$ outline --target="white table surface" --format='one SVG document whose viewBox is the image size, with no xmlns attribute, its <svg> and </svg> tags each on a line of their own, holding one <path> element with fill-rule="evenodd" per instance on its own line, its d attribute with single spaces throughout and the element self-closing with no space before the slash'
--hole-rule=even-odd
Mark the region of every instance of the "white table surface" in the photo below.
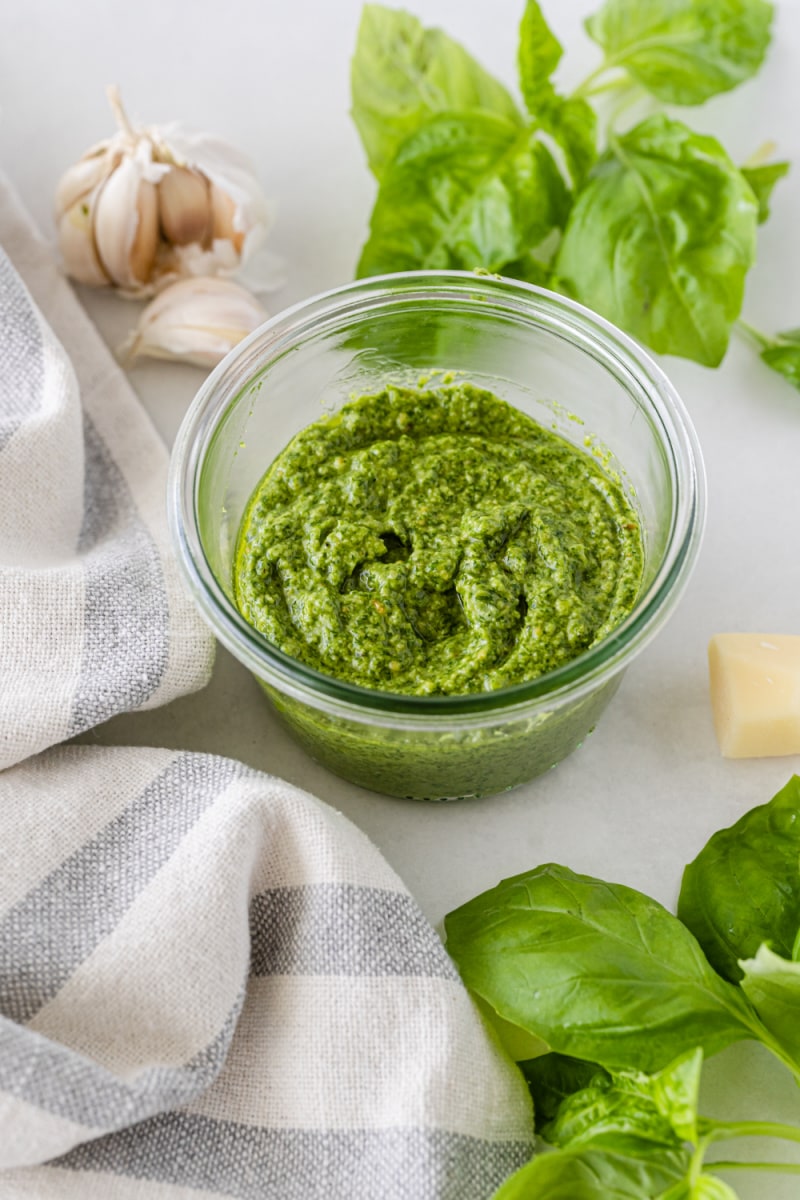
<svg viewBox="0 0 800 1200">
<path fill-rule="evenodd" d="M 284 733 L 246 670 L 220 650 L 211 686 L 162 710 L 114 719 L 82 740 L 204 750 L 229 755 L 303 786 L 348 815 L 375 841 L 436 924 L 449 909 L 505 877 L 549 860 L 640 888 L 673 908 L 683 868 L 712 832 L 773 795 L 800 765 L 800 758 L 724 762 L 718 754 L 709 709 L 705 645 L 714 631 L 800 632 L 800 395 L 761 365 L 748 347 L 736 342 L 718 371 L 671 358 L 664 362 L 696 425 L 706 460 L 709 500 L 707 532 L 696 572 L 672 621 L 630 668 L 613 703 L 587 744 L 550 774 L 509 794 L 479 801 L 435 805 L 380 797 L 337 778 L 310 760 Z M 149 123 L 177 118 L 235 141 L 252 156 L 277 213 L 269 247 L 285 261 L 286 284 L 268 300 L 272 311 L 352 278 L 375 190 L 349 115 L 348 68 L 360 7 L 359 0 L 225 0 L 136 0 L 27 0 L 5 5 L 0 26 L 0 162 L 43 229 L 50 232 L 53 188 L 62 170 L 111 128 L 104 86 L 117 81 L 130 115 Z M 739 162 L 768 138 L 797 165 L 775 192 L 771 222 L 759 234 L 759 262 L 749 281 L 744 313 L 754 325 L 771 329 L 800 325 L 800 2 L 781 0 L 768 64 L 756 80 L 685 115 L 696 127 L 718 135 Z M 710 1114 L 800 1121 L 800 1096 L 788 1076 L 756 1046 L 738 1046 L 710 1061 L 703 1107 Z M 417 15 L 461 40 L 513 88 L 519 0 L 408 0 Z M 148 363 L 134 368 L 130 378 L 166 442 L 170 442 L 203 375 L 192 367 Z M 597 63 L 597 52 L 582 30 L 581 18 L 596 6 L 588 0 L 545 0 L 544 7 L 568 52 L 560 76 L 573 85 Z M 106 292 L 80 295 L 110 345 L 121 342 L 136 309 Z M 800 1179 L 728 1174 L 743 1200 L 800 1197 Z M 770 1157 L 773 1145 L 751 1147 L 751 1157 Z"/>
</svg>

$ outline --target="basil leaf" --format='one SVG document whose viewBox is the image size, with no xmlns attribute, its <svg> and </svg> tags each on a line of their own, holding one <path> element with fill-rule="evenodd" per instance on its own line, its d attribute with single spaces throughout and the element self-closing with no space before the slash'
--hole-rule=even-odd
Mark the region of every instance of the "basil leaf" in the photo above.
<svg viewBox="0 0 800 1200">
<path fill-rule="evenodd" d="M 543 1139 L 560 1148 L 570 1148 L 593 1145 L 628 1153 L 646 1154 L 652 1146 L 679 1148 L 682 1143 L 669 1123 L 648 1100 L 625 1091 L 616 1089 L 591 1088 L 567 1098 L 555 1119 L 538 1127 L 538 1132 Z"/>
<path fill-rule="evenodd" d="M 678 916 L 698 940 L 711 964 L 725 977 L 736 982 L 742 975 L 738 960 L 753 958 L 763 942 L 784 958 L 790 959 L 800 921 L 800 777 L 793 776 L 768 804 L 756 807 L 743 815 L 733 826 L 716 832 L 684 872 L 678 905 Z"/>
<path fill-rule="evenodd" d="M 711 969 L 691 933 L 661 905 L 636 890 L 574 873 L 552 863 L 503 882 L 446 916 L 447 948 L 468 987 L 483 998 L 502 1018 L 538 1035 L 556 1051 L 598 1063 L 607 1068 L 632 1068 L 655 1072 L 680 1055 L 701 1046 L 710 1054 L 737 1040 L 758 1035 L 758 1022 L 739 989 L 724 981 Z"/>
<path fill-rule="evenodd" d="M 536 0 L 528 0 L 521 23 L 518 61 L 521 90 L 527 106 L 539 129 L 552 137 L 563 153 L 566 167 L 574 188 L 580 184 L 597 158 L 596 131 L 596 116 L 591 106 L 582 98 L 563 98 L 558 95 L 550 79 L 563 54 L 563 48 L 551 31 Z"/>
<path fill-rule="evenodd" d="M 697 1049 L 687 1053 L 656 1075 L 628 1072 L 615 1073 L 612 1079 L 595 1079 L 590 1086 L 568 1097 L 562 1102 L 554 1119 L 538 1129 L 542 1137 L 560 1147 L 594 1144 L 634 1153 L 647 1153 L 652 1144 L 679 1149 L 685 1141 L 697 1144 L 697 1108 L 703 1052 Z"/>
<path fill-rule="evenodd" d="M 628 1086 L 635 1085 L 639 1091 L 651 1097 L 656 1108 L 670 1123 L 676 1134 L 682 1140 L 697 1144 L 697 1112 L 703 1056 L 702 1050 L 697 1048 L 681 1056 L 656 1075 L 642 1077 L 637 1075 L 628 1080 Z"/>
<path fill-rule="evenodd" d="M 537 1122 L 550 1120 L 555 1116 L 564 1100 L 573 1094 L 604 1081 L 611 1083 L 611 1075 L 598 1065 L 557 1053 L 551 1052 L 517 1064 L 525 1077 L 533 1100 Z"/>
<path fill-rule="evenodd" d="M 800 344 L 791 336 L 792 330 L 778 336 L 770 346 L 761 351 L 760 357 L 771 368 L 783 376 L 791 385 L 800 390 Z"/>
<path fill-rule="evenodd" d="M 759 208 L 758 213 L 758 223 L 763 223 L 769 218 L 770 212 L 769 204 L 772 192 L 777 182 L 788 174 L 790 167 L 790 162 L 782 161 L 752 167 L 744 166 L 740 170 L 756 196 Z"/>
<path fill-rule="evenodd" d="M 713 95 L 733 88 L 756 73 L 761 65 L 769 42 L 773 6 L 765 0 L 647 0 L 607 0 L 602 8 L 585 22 L 588 33 L 605 51 L 607 66 L 624 68 L 642 85 L 664 102 L 681 105 L 701 104 Z"/>
<path fill-rule="evenodd" d="M 597 160 L 596 115 L 590 104 L 579 98 L 562 99 L 558 98 L 553 102 L 540 110 L 538 118 L 539 129 L 552 137 L 563 154 L 565 162 L 573 187 L 577 189 L 584 181 L 589 171 Z"/>
<path fill-rule="evenodd" d="M 741 960 L 740 965 L 744 974 L 740 985 L 756 1009 L 761 1020 L 791 1055 L 796 1062 L 800 1063 L 800 962 L 787 960 L 777 955 L 766 945 L 761 945 L 753 958 Z"/>
<path fill-rule="evenodd" d="M 612 141 L 577 198 L 565 231 L 556 266 L 562 287 L 659 352 L 682 355 L 708 365 L 718 365 L 727 349 L 731 328 L 740 311 L 746 274 L 755 257 L 757 206 L 751 189 L 715 139 L 694 133 L 684 124 L 656 114 Z"/>
<path fill-rule="evenodd" d="M 485 268 L 493 272 L 524 254 L 565 221 L 568 204 L 567 192 L 551 153 L 528 132 L 500 118 L 478 113 L 467 115 L 444 115 L 431 119 L 406 141 L 385 175 L 371 219 L 370 234 L 357 267 L 358 276 L 420 268 Z"/>
<path fill-rule="evenodd" d="M 563 48 L 550 29 L 536 0 L 527 0 L 520 27 L 518 60 L 520 87 L 527 107 L 532 116 L 537 117 L 541 105 L 551 103 L 557 95 L 550 79 L 563 54 Z"/>
<path fill-rule="evenodd" d="M 437 29 L 425 29 L 417 19 L 405 11 L 368 3 L 363 9 L 351 71 L 352 115 L 366 150 L 370 167 L 377 177 L 381 178 L 403 142 L 432 115 L 440 112 L 479 110 L 500 116 L 514 124 L 521 124 L 521 115 L 509 92 L 476 62 L 462 46 Z"/>
<path fill-rule="evenodd" d="M 686 1151 L 652 1151 L 644 1158 L 615 1151 L 590 1148 L 560 1151 L 538 1155 L 507 1180 L 495 1194 L 493 1200 L 659 1200 L 684 1179 L 689 1169 L 689 1157 Z"/>
</svg>

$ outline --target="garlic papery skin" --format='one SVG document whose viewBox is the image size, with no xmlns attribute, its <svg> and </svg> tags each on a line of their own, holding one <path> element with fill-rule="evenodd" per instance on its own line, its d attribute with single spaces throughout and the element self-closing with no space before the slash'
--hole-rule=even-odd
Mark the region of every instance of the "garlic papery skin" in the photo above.
<svg viewBox="0 0 800 1200">
<path fill-rule="evenodd" d="M 263 240 L 269 225 L 267 203 L 251 165 L 244 155 L 214 136 L 183 131 L 177 124 L 146 128 L 133 125 L 123 111 L 116 88 L 108 93 L 120 129 L 112 137 L 90 148 L 63 176 L 56 189 L 55 216 L 66 273 L 86 284 L 111 285 L 133 297 L 149 296 L 169 282 L 190 276 L 230 275 L 239 269 Z"/>
<path fill-rule="evenodd" d="M 120 349 L 120 356 L 128 363 L 142 356 L 186 362 L 209 368 L 215 366 L 246 336 L 266 320 L 268 314 L 251 293 L 232 280 L 215 277 L 196 277 L 172 283 L 159 292 L 143 311 L 137 326 L 126 343 Z"/>
</svg>

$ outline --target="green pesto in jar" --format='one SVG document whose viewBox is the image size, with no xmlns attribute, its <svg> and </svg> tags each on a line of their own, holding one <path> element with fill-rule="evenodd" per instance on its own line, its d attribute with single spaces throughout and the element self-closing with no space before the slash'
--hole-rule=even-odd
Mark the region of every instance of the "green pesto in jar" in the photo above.
<svg viewBox="0 0 800 1200">
<path fill-rule="evenodd" d="M 620 484 L 597 461 L 483 388 L 464 382 L 417 389 L 389 386 L 377 394 L 362 396 L 301 431 L 276 458 L 257 488 L 242 521 L 234 568 L 235 601 L 244 617 L 282 651 L 324 673 L 372 689 L 415 695 L 453 695 L 491 690 L 533 679 L 570 661 L 609 634 L 634 607 L 642 580 L 643 554 L 640 523 Z"/>
</svg>

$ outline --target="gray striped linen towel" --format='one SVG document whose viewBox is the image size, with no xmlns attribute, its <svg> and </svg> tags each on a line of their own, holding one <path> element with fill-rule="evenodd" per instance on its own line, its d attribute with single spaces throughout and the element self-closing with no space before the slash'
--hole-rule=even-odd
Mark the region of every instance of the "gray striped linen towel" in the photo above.
<svg viewBox="0 0 800 1200">
<path fill-rule="evenodd" d="M 531 1153 L 531 1105 L 521 1078 L 490 1038 L 432 927 L 375 848 L 344 817 L 296 788 L 229 760 L 166 750 L 51 746 L 115 713 L 160 703 L 207 680 L 211 642 L 185 599 L 169 555 L 163 517 L 164 451 L 118 370 L 16 202 L 0 188 L 0 371 L 0 768 L 0 927 L 0 1200 L 484 1200 Z"/>
<path fill-rule="evenodd" d="M 438 937 L 380 854 L 344 816 L 292 786 L 220 757 L 160 750 L 71 746 L 57 748 L 0 774 L 0 1076 L 0 1197 L 4 1200 L 182 1200 L 229 1197 L 258 1200 L 484 1200 L 531 1153 L 531 1108 L 521 1077 L 488 1036 Z"/>
<path fill-rule="evenodd" d="M 184 592 L 169 546 L 165 504 L 167 452 L 123 375 L 56 266 L 52 250 L 37 233 L 8 186 L 0 179 L 0 718 L 0 769 L 122 712 L 159 705 L 208 682 L 214 643 Z"/>
</svg>

